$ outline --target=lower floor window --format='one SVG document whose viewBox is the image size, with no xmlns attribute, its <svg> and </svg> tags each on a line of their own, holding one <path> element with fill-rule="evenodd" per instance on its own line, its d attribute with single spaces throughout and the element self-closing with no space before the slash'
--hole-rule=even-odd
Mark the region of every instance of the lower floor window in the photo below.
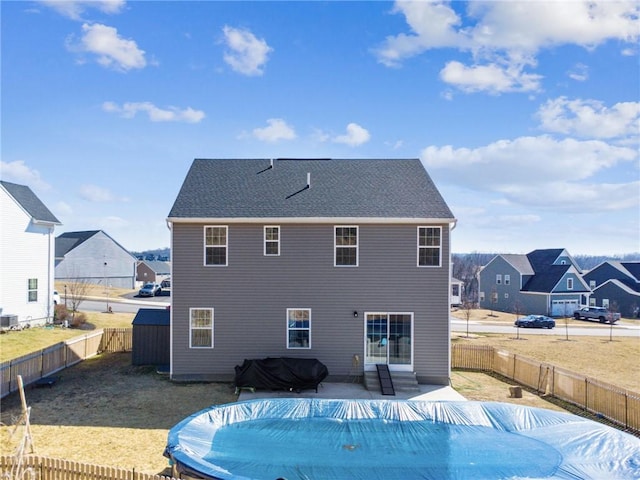
<svg viewBox="0 0 640 480">
<path fill-rule="evenodd" d="M 311 310 L 307 308 L 292 308 L 287 310 L 287 348 L 292 349 L 306 349 L 311 348 Z"/>
<path fill-rule="evenodd" d="M 32 279 L 28 279 L 28 302 L 37 302 L 38 300 L 38 279 L 36 278 L 30 278 Z"/>
<path fill-rule="evenodd" d="M 190 308 L 190 348 L 213 348 L 213 330 L 214 310 L 210 308 Z"/>
</svg>

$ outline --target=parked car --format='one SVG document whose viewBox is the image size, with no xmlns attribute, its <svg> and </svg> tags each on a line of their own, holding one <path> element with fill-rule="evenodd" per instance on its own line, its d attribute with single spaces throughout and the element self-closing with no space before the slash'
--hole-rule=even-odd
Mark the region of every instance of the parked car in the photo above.
<svg viewBox="0 0 640 480">
<path fill-rule="evenodd" d="M 514 325 L 518 327 L 529 328 L 546 328 L 551 329 L 555 327 L 555 320 L 549 317 L 542 315 L 530 315 L 520 318 L 515 321 Z"/>
<path fill-rule="evenodd" d="M 58 292 L 56 291 L 54 291 L 52 297 L 52 298 L 54 305 L 56 305 L 60 303 L 60 297 Z"/>
<path fill-rule="evenodd" d="M 138 295 L 142 297 L 149 297 L 158 295 L 163 291 L 160 285 L 156 283 L 145 283 L 139 291 Z"/>
<path fill-rule="evenodd" d="M 170 278 L 165 278 L 161 283 L 161 287 L 164 288 L 171 288 L 171 282 Z"/>
<path fill-rule="evenodd" d="M 620 313 L 609 311 L 606 307 L 601 307 L 587 306 L 579 309 L 574 312 L 574 319 L 597 320 L 601 323 L 616 323 L 621 317 Z"/>
</svg>

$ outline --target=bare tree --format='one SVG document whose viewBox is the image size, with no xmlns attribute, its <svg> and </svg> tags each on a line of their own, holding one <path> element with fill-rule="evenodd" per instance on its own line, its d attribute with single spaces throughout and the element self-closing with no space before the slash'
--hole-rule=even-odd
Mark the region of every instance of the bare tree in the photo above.
<svg viewBox="0 0 640 480">
<path fill-rule="evenodd" d="M 471 315 L 472 310 L 474 306 L 473 302 L 467 298 L 463 301 L 462 308 L 464 317 L 466 321 L 466 337 L 469 338 L 469 323 Z"/>
<path fill-rule="evenodd" d="M 494 285 L 492 288 L 490 299 L 491 307 L 491 311 L 489 316 L 494 316 L 494 310 L 495 306 L 498 302 L 498 294 L 497 289 Z"/>
<path fill-rule="evenodd" d="M 75 278 L 65 283 L 65 303 L 69 302 L 73 313 L 77 312 L 82 302 L 87 298 L 87 294 L 89 289 L 90 283 L 87 279 L 79 278 Z"/>
<path fill-rule="evenodd" d="M 569 339 L 569 331 L 568 327 L 569 323 L 569 318 L 568 303 L 566 302 L 564 303 L 563 312 L 563 321 L 565 328 L 565 340 L 568 341 Z"/>
<path fill-rule="evenodd" d="M 611 342 L 613 339 L 613 335 L 614 315 L 619 312 L 618 311 L 618 307 L 617 302 L 613 301 L 614 302 L 610 302 L 607 308 L 608 311 L 610 331 L 609 341 Z"/>
<path fill-rule="evenodd" d="M 516 323 L 522 313 L 524 313 L 524 307 L 522 303 L 518 300 L 514 302 L 513 307 L 513 312 L 516 316 Z M 516 333 L 517 331 L 516 339 L 520 339 L 519 332 L 520 332 L 520 328 L 516 325 Z"/>
</svg>

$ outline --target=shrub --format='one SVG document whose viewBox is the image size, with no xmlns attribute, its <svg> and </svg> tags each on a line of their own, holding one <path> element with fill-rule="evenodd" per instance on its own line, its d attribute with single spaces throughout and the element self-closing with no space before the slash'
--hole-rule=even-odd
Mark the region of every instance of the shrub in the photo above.
<svg viewBox="0 0 640 480">
<path fill-rule="evenodd" d="M 54 323 L 59 324 L 63 323 L 66 320 L 70 320 L 71 316 L 71 312 L 67 309 L 65 305 L 59 304 L 55 305 L 54 312 Z"/>
<path fill-rule="evenodd" d="M 75 328 L 79 328 L 87 322 L 87 317 L 85 313 L 79 312 L 75 312 L 75 314 L 71 316 L 70 323 L 70 327 Z"/>
</svg>

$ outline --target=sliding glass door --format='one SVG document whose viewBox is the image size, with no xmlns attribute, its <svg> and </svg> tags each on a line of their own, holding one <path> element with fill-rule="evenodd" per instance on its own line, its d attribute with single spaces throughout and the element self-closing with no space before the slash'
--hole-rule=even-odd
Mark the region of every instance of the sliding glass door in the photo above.
<svg viewBox="0 0 640 480">
<path fill-rule="evenodd" d="M 365 317 L 365 365 L 387 364 L 391 367 L 397 366 L 400 371 L 412 366 L 412 333 L 413 313 L 367 313 Z"/>
</svg>

